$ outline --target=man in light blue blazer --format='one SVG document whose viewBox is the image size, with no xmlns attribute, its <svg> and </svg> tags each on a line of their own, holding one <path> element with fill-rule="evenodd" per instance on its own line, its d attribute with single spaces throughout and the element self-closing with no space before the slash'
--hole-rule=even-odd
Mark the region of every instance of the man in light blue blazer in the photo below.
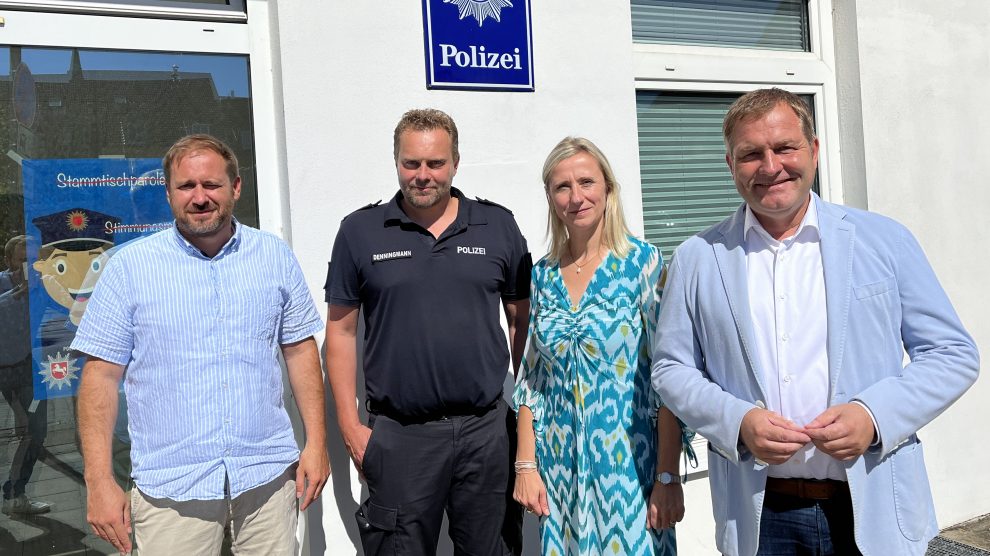
<svg viewBox="0 0 990 556">
<path fill-rule="evenodd" d="M 978 378 L 978 351 L 956 314 L 916 240 L 904 226 L 876 214 L 826 203 L 812 192 L 819 147 L 808 108 L 799 97 L 775 88 L 744 94 L 728 111 L 723 129 L 727 150 L 726 160 L 744 203 L 732 216 L 682 243 L 674 255 L 664 293 L 654 357 L 653 384 L 668 408 L 709 441 L 708 459 L 718 550 L 727 555 L 824 554 L 921 555 L 938 531 L 918 430 L 951 405 Z"/>
</svg>

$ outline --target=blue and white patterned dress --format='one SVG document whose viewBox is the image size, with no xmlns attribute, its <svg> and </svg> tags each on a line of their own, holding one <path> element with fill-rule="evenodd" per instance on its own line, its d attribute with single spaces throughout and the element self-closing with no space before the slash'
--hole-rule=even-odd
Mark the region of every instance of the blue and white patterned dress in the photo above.
<svg viewBox="0 0 990 556">
<path fill-rule="evenodd" d="M 653 483 L 656 455 L 656 412 L 660 403 L 650 384 L 651 345 L 658 311 L 661 257 L 655 246 L 631 237 L 632 248 L 623 260 L 610 253 L 596 271 L 579 304 L 572 306 L 558 264 L 542 259 L 533 268 L 529 343 L 523 367 L 516 384 L 513 400 L 516 407 L 527 406 L 533 413 L 539 471 L 547 487 L 551 515 L 541 522 L 541 543 L 543 555 L 675 555 L 675 534 L 670 528 L 657 533 L 646 528 L 647 507 Z"/>
</svg>

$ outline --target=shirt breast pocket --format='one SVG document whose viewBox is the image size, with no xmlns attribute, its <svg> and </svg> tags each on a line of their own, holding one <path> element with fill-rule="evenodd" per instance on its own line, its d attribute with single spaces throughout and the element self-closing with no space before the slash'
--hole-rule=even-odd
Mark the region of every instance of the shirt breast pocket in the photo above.
<svg viewBox="0 0 990 556">
<path fill-rule="evenodd" d="M 280 320 L 282 305 L 282 298 L 278 291 L 256 291 L 246 295 L 241 304 L 241 314 L 238 320 L 243 326 L 242 330 L 255 339 L 270 342 L 277 337 L 280 326 Z M 235 330 L 238 326 L 235 321 Z"/>
</svg>

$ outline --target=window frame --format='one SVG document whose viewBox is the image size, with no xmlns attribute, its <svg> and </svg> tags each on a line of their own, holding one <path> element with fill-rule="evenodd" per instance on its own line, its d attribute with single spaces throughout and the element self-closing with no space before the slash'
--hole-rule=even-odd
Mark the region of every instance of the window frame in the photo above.
<svg viewBox="0 0 990 556">
<path fill-rule="evenodd" d="M 744 93 L 763 87 L 778 87 L 794 93 L 811 95 L 813 99 L 815 124 L 820 146 L 818 178 L 823 200 L 843 204 L 843 191 L 841 180 L 838 92 L 836 83 L 832 12 L 833 0 L 808 0 L 809 52 L 801 52 L 731 47 L 650 44 L 632 42 L 634 92 L 642 90 L 658 90 L 674 92 L 713 93 Z M 698 467 L 682 470 L 692 480 L 708 476 L 707 439 L 698 434 L 692 444 L 698 457 Z"/>
<path fill-rule="evenodd" d="M 838 93 L 836 84 L 832 18 L 832 0 L 809 0 L 809 27 L 811 52 L 798 52 L 720 47 L 633 43 L 634 89 L 706 93 L 743 93 L 762 87 L 776 86 L 795 93 L 812 95 L 820 147 L 819 158 L 819 181 L 823 200 L 842 204 L 841 171 L 839 153 Z"/>
<path fill-rule="evenodd" d="M 283 126 L 278 121 L 278 99 L 273 78 L 273 64 L 266 2 L 251 2 L 254 18 L 250 24 L 121 17 L 98 15 L 0 10 L 3 27 L 2 44 L 29 47 L 47 47 L 100 49 L 128 51 L 177 51 L 200 54 L 228 54 L 247 55 L 252 109 L 253 138 L 255 147 L 259 227 L 288 239 L 288 204 L 281 184 L 287 183 L 283 173 L 284 154 L 279 144 Z M 101 29 L 100 33 L 87 32 L 94 28 Z"/>
<path fill-rule="evenodd" d="M 285 132 L 282 120 L 282 96 L 276 85 L 281 77 L 276 59 L 279 50 L 273 47 L 276 29 L 275 6 L 264 0 L 244 0 L 243 4 L 250 4 L 252 18 L 248 22 L 242 12 L 239 20 L 211 21 L 202 17 L 172 17 L 157 19 L 139 14 L 71 13 L 55 9 L 49 11 L 12 9 L 13 2 L 0 3 L 0 41 L 3 45 L 31 48 L 91 49 L 136 52 L 179 52 L 197 54 L 243 56 L 247 58 L 251 104 L 251 140 L 254 144 L 258 226 L 289 241 L 287 173 L 285 165 Z M 297 411 L 287 401 L 286 406 L 295 431 L 302 430 Z M 300 523 L 299 535 L 309 535 L 308 527 L 319 529 L 321 525 Z M 59 398 L 59 403 L 70 405 L 76 401 L 74 397 Z M 16 154 L 0 153 L 18 162 Z M 291 399 L 291 393 L 287 388 L 283 399 Z M 48 422 L 54 423 L 50 408 Z M 160 203 L 167 204 L 163 196 Z"/>
<path fill-rule="evenodd" d="M 227 22 L 243 22 L 247 21 L 245 0 L 228 0 L 228 5 L 224 6 L 191 1 L 170 0 L 155 2 L 144 0 L 91 1 L 87 0 L 1 0 L 0 5 L 1 10 L 17 10 L 71 13 L 93 15 L 105 15 Z"/>
<path fill-rule="evenodd" d="M 757 82 L 743 83 L 729 83 L 712 81 L 706 82 L 666 82 L 654 80 L 641 82 L 637 81 L 636 91 L 645 91 L 656 90 L 673 92 L 710 93 L 737 93 L 742 94 L 762 87 L 776 86 L 799 95 L 811 95 L 814 103 L 813 109 L 817 136 L 820 147 L 819 154 L 818 177 L 822 198 L 830 202 L 841 203 L 842 188 L 838 177 L 842 175 L 838 165 L 839 156 L 838 141 L 839 134 L 837 117 L 827 118 L 826 111 L 830 110 L 833 115 L 837 113 L 837 106 L 828 106 L 826 100 L 829 96 L 824 85 L 793 84 Z"/>
</svg>

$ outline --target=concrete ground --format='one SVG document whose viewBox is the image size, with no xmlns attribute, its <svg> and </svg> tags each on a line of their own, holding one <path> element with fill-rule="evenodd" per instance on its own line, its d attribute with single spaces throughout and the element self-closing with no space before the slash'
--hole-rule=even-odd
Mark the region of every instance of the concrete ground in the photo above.
<svg viewBox="0 0 990 556">
<path fill-rule="evenodd" d="M 980 551 L 979 554 L 990 554 L 990 514 L 947 528 L 941 532 L 940 538 L 971 547 Z"/>
</svg>

